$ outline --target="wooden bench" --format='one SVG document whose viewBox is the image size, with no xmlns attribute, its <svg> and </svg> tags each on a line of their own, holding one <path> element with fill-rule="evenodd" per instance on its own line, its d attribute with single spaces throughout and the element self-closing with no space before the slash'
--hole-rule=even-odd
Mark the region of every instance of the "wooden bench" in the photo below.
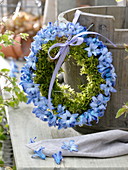
<svg viewBox="0 0 128 170">
<path fill-rule="evenodd" d="M 105 159 L 89 158 L 85 158 L 65 157 L 64 159 L 60 165 L 58 165 L 54 162 L 53 158 L 49 158 L 49 157 L 45 160 L 41 160 L 40 158 L 34 159 L 31 158 L 33 151 L 32 151 L 25 146 L 29 141 L 30 137 L 31 138 L 37 137 L 37 141 L 45 139 L 48 139 L 61 138 L 73 136 L 80 135 L 80 134 L 71 128 L 64 130 L 57 130 L 56 128 L 52 128 L 48 127 L 47 123 L 41 121 L 37 118 L 35 118 L 35 115 L 31 113 L 32 109 L 32 105 L 21 104 L 19 108 L 17 109 L 9 109 L 8 115 L 11 137 L 13 148 L 16 166 L 18 170 L 34 170 L 38 169 L 51 170 L 100 170 L 128 170 L 128 156 L 122 156 L 113 158 Z"/>
<path fill-rule="evenodd" d="M 124 170 L 128 170 L 128 156 L 123 156 L 112 158 L 103 159 L 93 158 L 83 158 L 69 157 L 65 157 L 63 161 L 60 165 L 57 165 L 52 158 L 47 157 L 47 159 L 45 160 L 41 160 L 40 158 L 34 159 L 31 158 L 33 151 L 27 148 L 26 146 L 29 142 L 30 138 L 32 138 L 37 137 L 37 141 L 39 141 L 45 139 L 51 139 L 69 137 L 71 136 L 82 135 L 77 132 L 71 128 L 64 130 L 56 130 L 58 129 L 52 127 L 48 127 L 47 123 L 41 121 L 37 118 L 35 116 L 32 112 L 33 105 L 28 105 L 24 103 L 21 103 L 18 109 L 15 109 L 9 108 L 7 114 L 10 130 L 11 139 L 12 143 L 15 161 L 16 166 L 18 170 L 72 170 Z M 8 68 L 9 66 L 7 62 L 1 58 L 0 59 L 0 63 L 1 63 L 6 67 Z M 20 67 L 24 63 L 20 62 L 16 62 Z"/>
</svg>

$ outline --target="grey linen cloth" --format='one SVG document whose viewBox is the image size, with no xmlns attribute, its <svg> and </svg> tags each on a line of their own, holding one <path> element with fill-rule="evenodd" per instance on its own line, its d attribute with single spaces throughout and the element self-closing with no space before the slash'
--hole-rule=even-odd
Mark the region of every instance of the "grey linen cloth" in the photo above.
<svg viewBox="0 0 128 170">
<path fill-rule="evenodd" d="M 29 148 L 33 150 L 38 150 L 41 146 L 46 148 L 43 151 L 44 154 L 48 156 L 50 156 L 53 154 L 59 152 L 57 151 L 62 151 L 62 155 L 64 156 L 87 157 L 96 157 L 100 158 L 113 157 L 128 154 L 128 133 L 127 131 L 119 130 L 110 130 L 108 131 L 100 132 L 96 133 L 78 136 L 73 137 L 56 139 L 52 139 L 44 140 L 29 144 L 25 145 Z M 76 145 L 78 145 L 78 152 L 69 152 L 71 151 L 61 149 L 61 147 L 63 144 L 63 142 L 69 142 L 70 140 L 74 140 Z"/>
</svg>

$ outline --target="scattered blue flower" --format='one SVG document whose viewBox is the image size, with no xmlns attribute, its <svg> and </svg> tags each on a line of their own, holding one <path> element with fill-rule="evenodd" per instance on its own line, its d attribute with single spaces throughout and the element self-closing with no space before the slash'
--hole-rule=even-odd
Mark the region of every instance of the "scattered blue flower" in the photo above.
<svg viewBox="0 0 128 170">
<path fill-rule="evenodd" d="M 62 152 L 60 150 L 58 153 L 54 153 L 52 156 L 57 164 L 60 164 L 63 158 L 62 156 Z"/>
<path fill-rule="evenodd" d="M 39 149 L 34 151 L 35 154 L 30 157 L 34 158 L 38 157 L 44 160 L 46 159 L 46 157 L 43 153 L 43 151 L 45 148 L 44 147 L 40 147 Z"/>
<path fill-rule="evenodd" d="M 69 142 L 63 142 L 63 145 L 60 147 L 65 150 L 69 150 L 71 153 L 73 151 L 78 152 L 78 145 L 76 145 L 74 140 L 70 140 Z"/>
<path fill-rule="evenodd" d="M 38 137 L 34 137 L 33 140 L 31 137 L 29 143 L 35 143 L 35 139 Z"/>
</svg>

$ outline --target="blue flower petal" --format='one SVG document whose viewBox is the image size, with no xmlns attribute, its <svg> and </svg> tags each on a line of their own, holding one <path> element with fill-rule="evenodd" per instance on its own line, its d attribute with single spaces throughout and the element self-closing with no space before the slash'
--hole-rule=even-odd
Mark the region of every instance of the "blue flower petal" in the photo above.
<svg viewBox="0 0 128 170">
<path fill-rule="evenodd" d="M 60 164 L 63 158 L 62 156 L 62 152 L 60 150 L 58 153 L 54 153 L 52 156 L 57 164 Z"/>
<path fill-rule="evenodd" d="M 40 147 L 39 149 L 34 151 L 35 154 L 31 156 L 33 158 L 38 157 L 44 160 L 46 159 L 46 157 L 43 153 L 44 147 Z"/>
</svg>

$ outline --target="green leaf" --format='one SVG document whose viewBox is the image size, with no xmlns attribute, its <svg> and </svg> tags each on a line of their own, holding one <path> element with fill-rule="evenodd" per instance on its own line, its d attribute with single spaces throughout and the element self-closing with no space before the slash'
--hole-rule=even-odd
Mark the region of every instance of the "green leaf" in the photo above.
<svg viewBox="0 0 128 170">
<path fill-rule="evenodd" d="M 0 104 L 4 103 L 2 102 L 3 100 L 3 98 L 0 94 Z"/>
<path fill-rule="evenodd" d="M 0 142 L 0 151 L 2 148 L 2 142 Z"/>
<path fill-rule="evenodd" d="M 5 68 L 3 69 L 1 69 L 0 72 L 9 72 L 10 70 Z"/>
<path fill-rule="evenodd" d="M 0 124 L 2 122 L 3 118 L 3 116 L 0 116 Z"/>
<path fill-rule="evenodd" d="M 20 92 L 20 88 L 17 86 L 16 85 L 13 89 L 12 88 L 13 92 L 17 93 L 15 92 Z"/>
<path fill-rule="evenodd" d="M 0 52 L 0 56 L 4 57 L 5 56 L 3 52 Z"/>
<path fill-rule="evenodd" d="M 0 140 L 6 140 L 7 138 L 8 137 L 4 134 L 2 133 L 4 132 L 0 132 Z"/>
<path fill-rule="evenodd" d="M 6 87 L 8 86 L 4 87 L 4 89 L 5 91 L 9 92 L 13 89 L 10 87 Z"/>
<path fill-rule="evenodd" d="M 126 102 L 125 105 L 128 106 L 128 102 Z"/>
<path fill-rule="evenodd" d="M 8 101 L 8 105 L 11 107 L 15 107 L 15 102 L 14 101 L 10 101 L 9 103 Z"/>
<path fill-rule="evenodd" d="M 9 39 L 8 35 L 4 34 L 2 36 L 3 41 L 8 41 Z"/>
<path fill-rule="evenodd" d="M 0 167 L 4 167 L 4 161 L 0 160 Z"/>
<path fill-rule="evenodd" d="M 25 33 L 20 33 L 21 38 L 25 40 L 27 40 L 27 39 L 29 36 L 29 34 Z"/>
<path fill-rule="evenodd" d="M 22 92 L 18 93 L 16 93 L 17 97 L 18 98 L 20 102 L 27 102 L 27 98 L 25 94 Z"/>
<path fill-rule="evenodd" d="M 122 108 L 120 109 L 119 109 L 117 113 L 115 118 L 118 118 L 126 112 L 128 112 L 128 109 L 126 108 Z"/>
<path fill-rule="evenodd" d="M 15 167 L 14 165 L 13 170 L 16 170 L 16 166 Z"/>
<path fill-rule="evenodd" d="M 9 125 L 7 124 L 3 127 L 8 128 L 9 128 Z"/>
</svg>

